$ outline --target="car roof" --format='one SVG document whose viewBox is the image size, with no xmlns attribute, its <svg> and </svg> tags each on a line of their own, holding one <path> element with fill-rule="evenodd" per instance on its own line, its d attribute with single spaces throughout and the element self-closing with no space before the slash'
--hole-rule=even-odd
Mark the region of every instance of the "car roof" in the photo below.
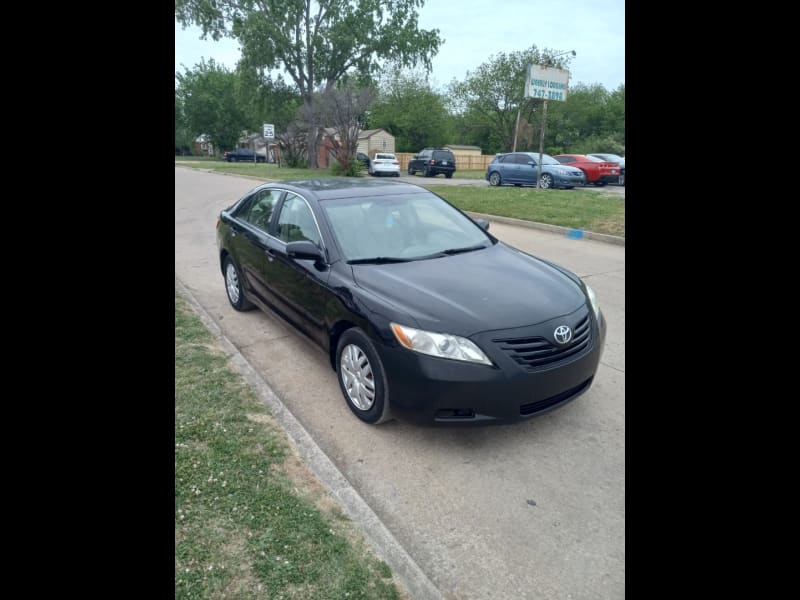
<svg viewBox="0 0 800 600">
<path fill-rule="evenodd" d="M 255 189 L 270 189 L 274 188 L 287 189 L 301 194 L 310 195 L 321 201 L 329 199 L 360 197 L 384 193 L 395 195 L 417 193 L 427 190 L 421 186 L 394 181 L 386 181 L 378 179 L 346 178 L 321 178 L 315 179 L 296 180 L 271 182 Z"/>
</svg>

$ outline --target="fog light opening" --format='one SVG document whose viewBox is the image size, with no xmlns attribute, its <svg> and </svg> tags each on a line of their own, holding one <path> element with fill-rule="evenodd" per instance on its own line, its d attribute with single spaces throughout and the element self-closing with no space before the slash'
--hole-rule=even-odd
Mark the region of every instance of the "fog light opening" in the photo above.
<svg viewBox="0 0 800 600">
<path fill-rule="evenodd" d="M 435 416 L 438 419 L 464 419 L 475 418 L 475 412 L 471 409 L 438 409 Z"/>
</svg>

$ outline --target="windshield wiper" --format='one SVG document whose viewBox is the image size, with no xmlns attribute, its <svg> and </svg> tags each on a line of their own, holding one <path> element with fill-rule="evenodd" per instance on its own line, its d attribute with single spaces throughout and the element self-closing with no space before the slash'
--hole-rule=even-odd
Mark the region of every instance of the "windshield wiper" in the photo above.
<svg viewBox="0 0 800 600">
<path fill-rule="evenodd" d="M 365 258 L 349 260 L 348 259 L 347 264 L 353 265 L 354 264 L 380 264 L 395 263 L 408 262 L 413 259 L 402 258 L 396 257 L 374 257 L 372 258 Z"/>
<path fill-rule="evenodd" d="M 468 247 L 458 248 L 443 250 L 442 254 L 448 255 L 452 255 L 462 253 L 474 251 L 487 248 L 483 243 L 477 245 Z"/>
</svg>

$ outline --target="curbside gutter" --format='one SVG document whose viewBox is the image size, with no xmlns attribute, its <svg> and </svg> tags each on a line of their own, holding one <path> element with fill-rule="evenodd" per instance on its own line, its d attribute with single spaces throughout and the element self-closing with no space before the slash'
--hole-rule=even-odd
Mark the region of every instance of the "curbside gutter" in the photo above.
<svg viewBox="0 0 800 600">
<path fill-rule="evenodd" d="M 579 239 L 583 238 L 596 240 L 617 245 L 625 246 L 625 238 L 623 237 L 554 225 L 529 221 L 507 217 L 486 214 L 469 211 L 462 211 L 474 218 L 480 218 L 501 223 L 547 231 L 567 236 L 573 239 Z"/>
<path fill-rule="evenodd" d="M 219 347 L 230 358 L 232 366 L 246 381 L 285 431 L 290 443 L 314 474 L 337 500 L 381 560 L 385 561 L 393 571 L 395 583 L 404 588 L 409 597 L 415 600 L 443 600 L 442 594 L 333 463 L 255 369 L 223 333 L 218 325 L 183 283 L 176 277 L 176 287 L 217 341 Z"/>
</svg>

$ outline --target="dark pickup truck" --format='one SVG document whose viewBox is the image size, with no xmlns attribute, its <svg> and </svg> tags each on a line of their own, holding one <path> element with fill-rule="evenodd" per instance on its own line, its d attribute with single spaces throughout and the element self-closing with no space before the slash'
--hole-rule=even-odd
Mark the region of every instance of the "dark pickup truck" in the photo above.
<svg viewBox="0 0 800 600">
<path fill-rule="evenodd" d="M 227 162 L 243 162 L 247 161 L 252 162 L 254 161 L 254 153 L 252 149 L 247 149 L 241 148 L 234 150 L 224 152 L 224 157 Z M 255 162 L 266 162 L 266 158 L 264 155 L 255 153 Z"/>
</svg>

